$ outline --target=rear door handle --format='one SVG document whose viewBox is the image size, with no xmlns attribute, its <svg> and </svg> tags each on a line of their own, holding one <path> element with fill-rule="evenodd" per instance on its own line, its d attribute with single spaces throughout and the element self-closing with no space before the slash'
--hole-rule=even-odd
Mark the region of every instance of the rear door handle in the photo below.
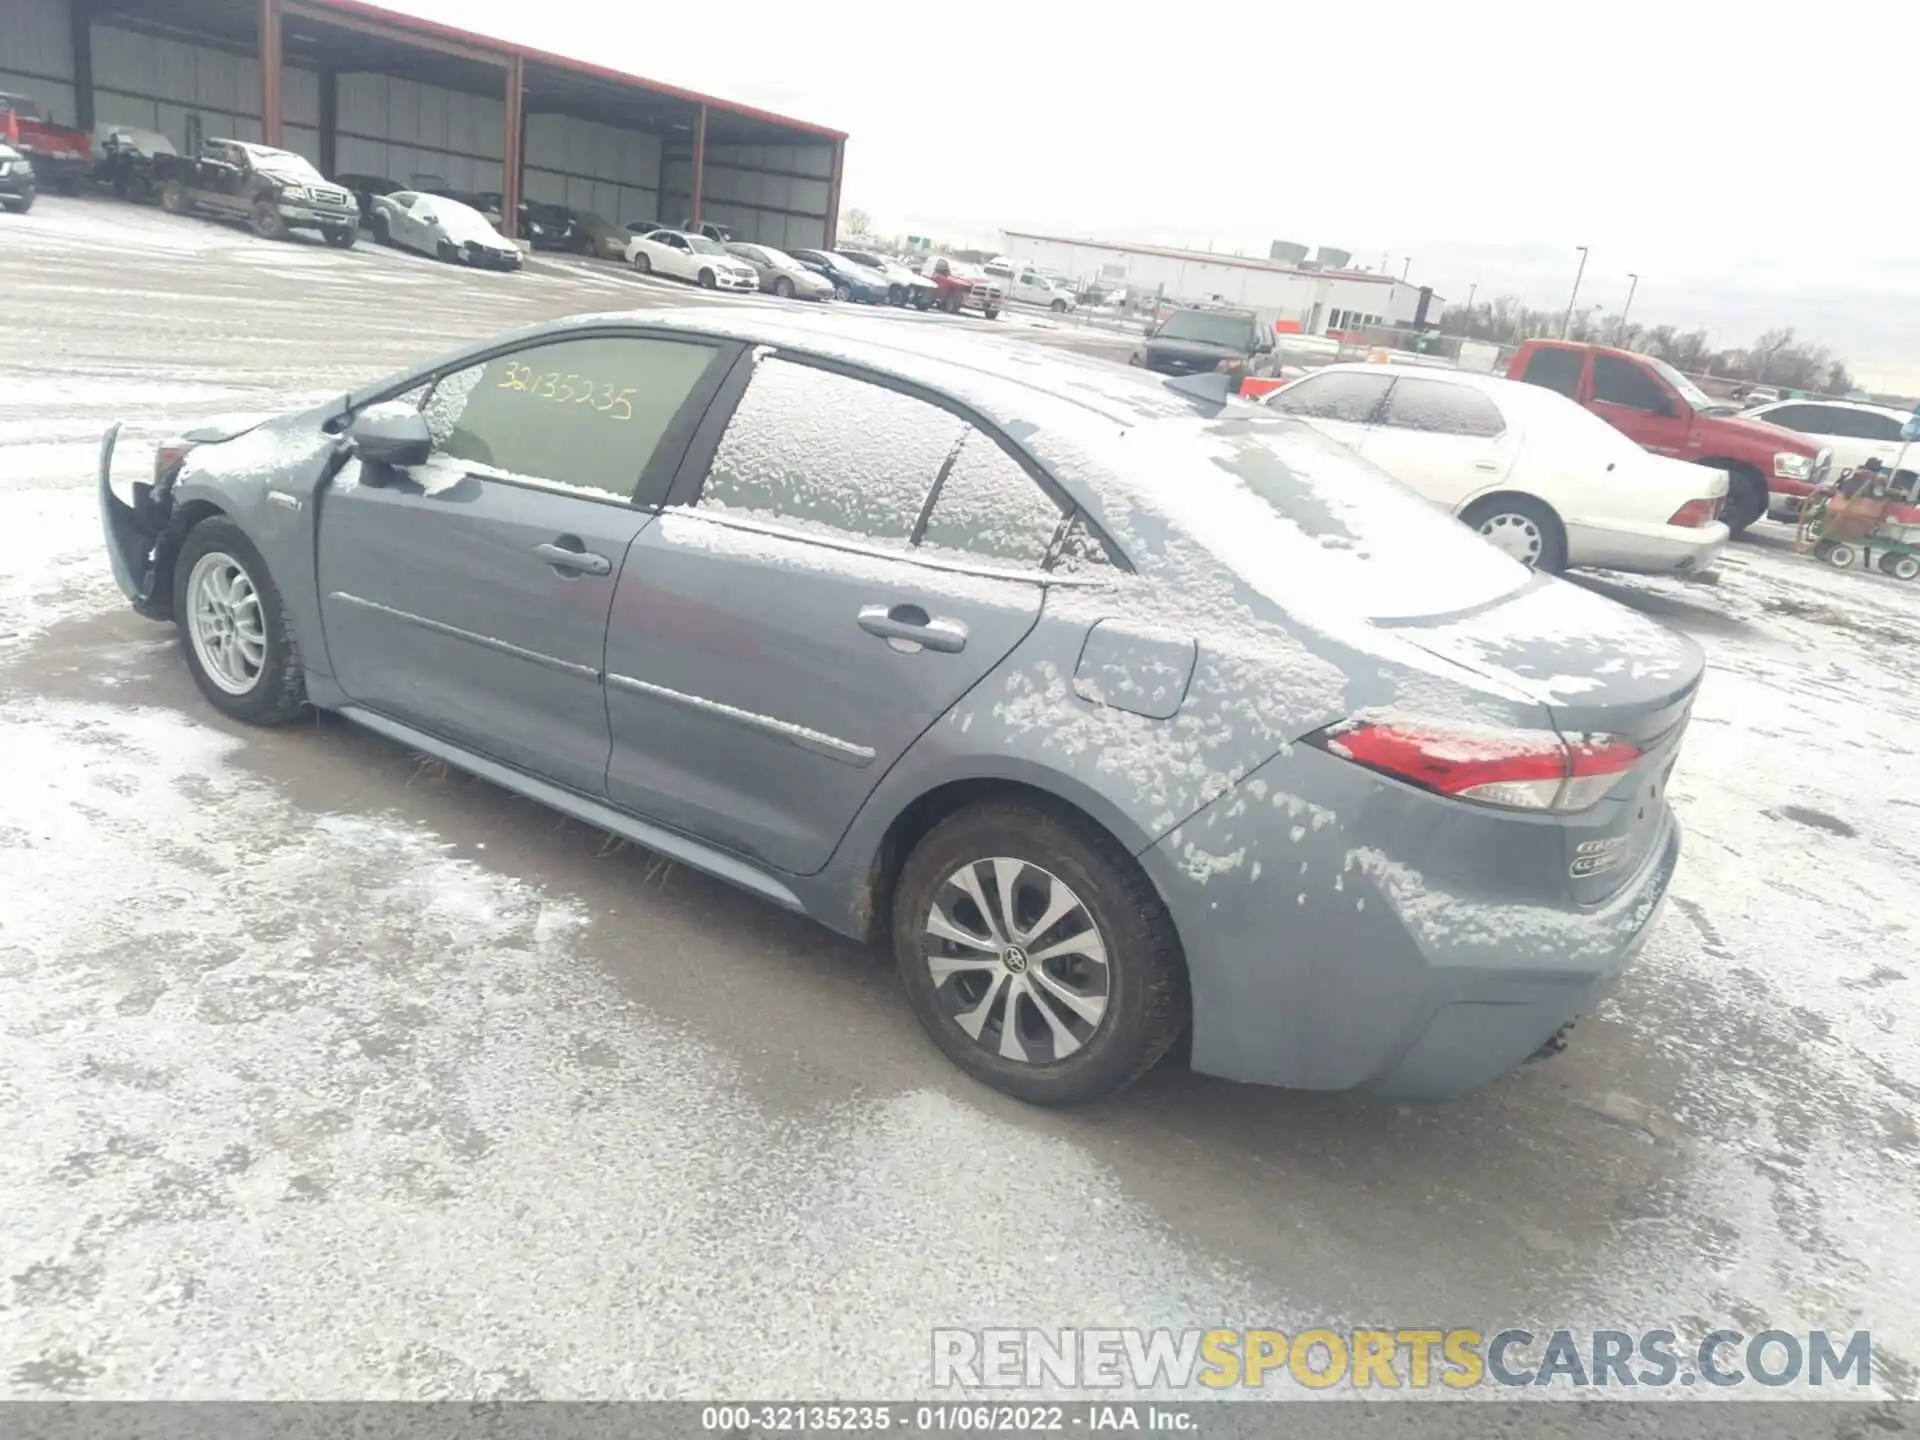
<svg viewBox="0 0 1920 1440">
<path fill-rule="evenodd" d="M 1476 470 L 1492 472 L 1497 471 L 1499 467 L 1496 462 L 1485 460 L 1478 460 L 1474 462 Z"/>
<path fill-rule="evenodd" d="M 534 553 L 556 568 L 596 576 L 604 576 L 610 574 L 612 568 L 611 561 L 606 557 L 598 554 L 553 543 L 542 543 L 534 547 Z"/>
<path fill-rule="evenodd" d="M 930 618 L 924 609 L 911 603 L 891 606 L 869 605 L 859 610 L 858 625 L 865 631 L 888 641 L 890 646 L 905 653 L 914 653 L 923 648 L 945 653 L 957 653 L 963 650 L 968 636 L 968 629 L 962 622 L 947 618 Z"/>
</svg>

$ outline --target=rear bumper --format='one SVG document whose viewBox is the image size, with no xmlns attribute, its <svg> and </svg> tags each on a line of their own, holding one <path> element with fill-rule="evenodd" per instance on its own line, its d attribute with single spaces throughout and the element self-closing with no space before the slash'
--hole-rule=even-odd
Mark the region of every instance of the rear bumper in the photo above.
<svg viewBox="0 0 1920 1440">
<path fill-rule="evenodd" d="M 1678 822 L 1666 811 L 1629 879 L 1597 906 L 1511 893 L 1514 878 L 1476 840 L 1493 821 L 1449 815 L 1458 802 L 1368 797 L 1366 776 L 1344 789 L 1317 790 L 1321 804 L 1295 800 L 1309 774 L 1286 765 L 1266 793 L 1286 804 L 1276 813 L 1243 784 L 1139 856 L 1173 916 L 1186 956 L 1192 1007 L 1192 1066 L 1199 1071 L 1242 1082 L 1433 1100 L 1468 1094 L 1513 1070 L 1608 991 L 1645 942 L 1668 890 L 1681 846 Z M 1284 814 L 1293 831 L 1258 838 L 1261 812 Z M 1559 853 L 1566 836 L 1544 823 L 1538 841 Z M 1428 868 L 1387 857 L 1426 853 Z M 1195 868 L 1195 848 L 1217 852 Z M 1441 878 L 1450 864 L 1461 878 Z"/>
<path fill-rule="evenodd" d="M 1694 575 L 1709 569 L 1729 541 L 1729 530 L 1722 523 L 1686 528 L 1647 524 L 1615 524 L 1599 525 L 1570 522 L 1566 525 L 1569 566 L 1613 569 L 1646 574 Z"/>
</svg>

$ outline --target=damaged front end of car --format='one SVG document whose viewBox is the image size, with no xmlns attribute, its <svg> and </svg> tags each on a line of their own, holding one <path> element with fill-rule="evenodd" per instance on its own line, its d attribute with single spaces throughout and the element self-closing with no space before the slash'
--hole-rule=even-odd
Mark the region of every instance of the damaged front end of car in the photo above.
<svg viewBox="0 0 1920 1440">
<path fill-rule="evenodd" d="M 177 510 L 172 491 L 187 457 L 197 446 L 229 440 L 259 426 L 267 417 L 249 417 L 205 424 L 164 441 L 156 450 L 151 479 L 133 483 L 130 503 L 121 499 L 112 487 L 112 465 L 122 427 L 117 421 L 103 435 L 98 472 L 98 494 L 104 538 L 115 580 L 138 614 L 157 620 L 170 620 L 173 612 L 171 586 L 173 558 L 184 535 L 199 517 Z"/>
</svg>

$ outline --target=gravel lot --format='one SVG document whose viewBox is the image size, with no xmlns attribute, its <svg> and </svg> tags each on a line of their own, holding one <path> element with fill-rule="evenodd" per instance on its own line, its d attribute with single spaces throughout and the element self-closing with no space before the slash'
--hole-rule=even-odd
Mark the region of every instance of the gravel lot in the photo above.
<svg viewBox="0 0 1920 1440">
<path fill-rule="evenodd" d="M 1068 1115 L 1034 1112 L 962 1080 L 922 1037 L 882 957 L 336 722 L 271 734 L 228 726 L 197 697 L 168 630 L 128 613 L 106 571 L 90 489 L 98 432 L 120 417 L 129 479 L 165 430 L 209 414 L 306 402 L 461 339 L 560 312 L 675 303 L 688 292 L 579 261 L 476 274 L 365 246 L 344 254 L 107 204 L 45 198 L 30 216 L 0 218 L 0 902 L 0 1395 L 328 1397 L 902 1396 L 926 1392 L 933 1325 L 1441 1325 L 1873 1330 L 1876 1388 L 1920 1391 L 1920 959 L 1920 586 L 1816 566 L 1773 530 L 1729 552 L 1712 587 L 1599 576 L 1582 581 L 1695 634 L 1713 663 L 1672 789 L 1689 835 L 1673 901 L 1636 970 L 1565 1053 L 1466 1101 L 1428 1108 L 1233 1087 L 1166 1066 L 1114 1103 Z M 1111 343 L 1034 327 L 1035 343 Z"/>
</svg>

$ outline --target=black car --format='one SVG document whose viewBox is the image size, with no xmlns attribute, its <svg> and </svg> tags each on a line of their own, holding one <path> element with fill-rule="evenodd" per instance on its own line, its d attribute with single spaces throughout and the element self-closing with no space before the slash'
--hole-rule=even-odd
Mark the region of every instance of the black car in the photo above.
<svg viewBox="0 0 1920 1440">
<path fill-rule="evenodd" d="M 593 243 L 575 213 L 562 206 L 546 203 L 522 202 L 519 209 L 520 232 L 534 248 L 577 253 L 590 253 Z"/>
<path fill-rule="evenodd" d="M 25 156 L 8 144 L 0 143 L 0 207 L 15 213 L 22 213 L 31 208 L 37 194 L 35 174 L 32 164 Z"/>
<path fill-rule="evenodd" d="M 295 153 L 231 139 L 206 140 L 191 159 L 173 158 L 156 167 L 163 180 L 161 198 L 163 207 L 174 215 L 201 212 L 224 218 L 244 219 L 261 238 L 282 239 L 293 228 L 318 229 L 328 244 L 342 249 L 354 245 L 361 219 L 355 197 L 349 190 L 325 179 L 305 158 Z"/>
<path fill-rule="evenodd" d="M 1256 357 L 1271 352 L 1275 346 L 1270 333 L 1254 313 L 1235 309 L 1178 309 L 1163 323 L 1149 331 L 1143 342 L 1136 347 L 1128 363 L 1163 373 L 1177 375 L 1221 371 L 1233 377 L 1235 385 L 1248 374 Z"/>
<path fill-rule="evenodd" d="M 366 174 L 342 173 L 334 177 L 334 183 L 353 194 L 362 224 L 370 219 L 372 211 L 372 199 L 377 196 L 391 194 L 405 187 L 386 178 Z"/>
</svg>

